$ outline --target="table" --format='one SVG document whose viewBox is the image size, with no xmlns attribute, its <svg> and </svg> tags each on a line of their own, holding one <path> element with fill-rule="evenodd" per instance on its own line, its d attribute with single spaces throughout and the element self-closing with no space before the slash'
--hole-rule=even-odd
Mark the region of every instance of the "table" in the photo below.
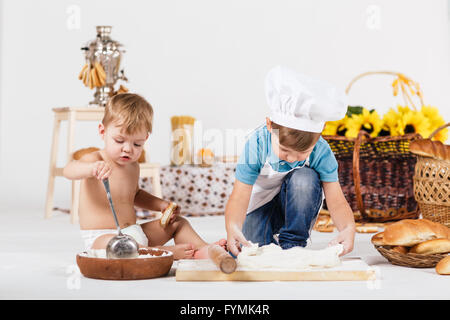
<svg viewBox="0 0 450 320">
<path fill-rule="evenodd" d="M 175 202 L 180 205 L 182 211 L 181 215 L 188 216 L 224 215 L 225 207 L 234 185 L 236 163 L 216 163 L 210 167 L 203 167 L 191 165 L 174 166 L 166 165 L 160 167 L 160 175 L 162 195 L 163 199 Z M 152 187 L 150 179 L 141 176 L 140 181 L 140 188 L 152 193 Z M 150 213 L 145 210 L 137 208 L 137 216 L 142 218 L 153 217 Z"/>
</svg>

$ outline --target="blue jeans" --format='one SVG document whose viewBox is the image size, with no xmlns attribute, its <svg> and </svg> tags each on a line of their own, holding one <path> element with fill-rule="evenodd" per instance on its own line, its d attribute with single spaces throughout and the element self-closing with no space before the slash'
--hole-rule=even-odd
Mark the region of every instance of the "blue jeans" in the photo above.
<svg viewBox="0 0 450 320">
<path fill-rule="evenodd" d="M 292 170 L 284 179 L 280 191 L 271 201 L 247 214 L 243 227 L 243 233 L 246 239 L 261 246 L 273 243 L 280 245 L 284 250 L 295 246 L 300 246 L 305 247 L 311 231 L 323 202 L 322 195 L 322 187 L 317 172 L 312 169 L 307 167 Z M 278 240 L 274 238 L 274 234 L 278 234 Z"/>
</svg>

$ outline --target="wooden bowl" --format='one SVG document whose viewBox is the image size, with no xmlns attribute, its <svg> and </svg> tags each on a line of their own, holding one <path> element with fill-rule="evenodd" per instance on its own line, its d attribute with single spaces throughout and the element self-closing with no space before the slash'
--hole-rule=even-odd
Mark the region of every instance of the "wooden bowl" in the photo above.
<svg viewBox="0 0 450 320">
<path fill-rule="evenodd" d="M 76 261 L 81 273 L 86 277 L 90 278 L 108 280 L 131 280 L 148 279 L 165 276 L 170 270 L 173 263 L 173 254 L 172 252 L 155 248 L 150 248 L 146 249 L 139 249 L 139 255 L 151 255 L 147 258 L 119 259 L 113 259 L 89 257 L 86 251 L 76 256 Z"/>
</svg>

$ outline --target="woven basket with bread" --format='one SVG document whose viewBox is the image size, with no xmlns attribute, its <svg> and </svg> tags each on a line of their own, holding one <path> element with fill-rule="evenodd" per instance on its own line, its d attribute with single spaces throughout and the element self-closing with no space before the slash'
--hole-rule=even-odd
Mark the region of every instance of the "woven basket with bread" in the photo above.
<svg viewBox="0 0 450 320">
<path fill-rule="evenodd" d="M 427 268 L 434 267 L 444 258 L 450 253 L 450 229 L 442 224 L 425 219 L 405 219 L 391 224 L 386 227 L 384 231 L 376 234 L 371 238 L 371 241 L 380 254 L 393 264 L 403 266 L 419 268 Z"/>
<path fill-rule="evenodd" d="M 415 173 L 413 178 L 414 184 L 414 192 L 415 198 L 418 203 L 422 217 L 445 225 L 450 228 L 450 145 L 445 145 L 439 141 L 432 141 L 433 136 L 446 127 L 450 126 L 450 122 L 434 131 L 428 139 L 422 139 L 411 142 L 410 147 L 410 152 L 417 155 L 417 162 L 415 166 Z"/>
</svg>

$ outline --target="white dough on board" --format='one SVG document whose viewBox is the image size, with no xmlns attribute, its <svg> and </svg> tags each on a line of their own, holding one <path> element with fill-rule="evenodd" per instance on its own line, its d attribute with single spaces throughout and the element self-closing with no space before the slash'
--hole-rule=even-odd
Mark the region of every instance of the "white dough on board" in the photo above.
<svg viewBox="0 0 450 320">
<path fill-rule="evenodd" d="M 278 269 L 285 270 L 299 270 L 314 267 L 324 268 L 337 266 L 341 264 L 339 255 L 343 250 L 342 244 L 337 245 L 318 250 L 313 250 L 300 247 L 295 247 L 283 250 L 280 246 L 273 244 L 258 247 L 258 244 L 251 243 L 251 246 L 244 246 L 237 258 L 238 267 L 243 269 L 262 270 Z"/>
</svg>

